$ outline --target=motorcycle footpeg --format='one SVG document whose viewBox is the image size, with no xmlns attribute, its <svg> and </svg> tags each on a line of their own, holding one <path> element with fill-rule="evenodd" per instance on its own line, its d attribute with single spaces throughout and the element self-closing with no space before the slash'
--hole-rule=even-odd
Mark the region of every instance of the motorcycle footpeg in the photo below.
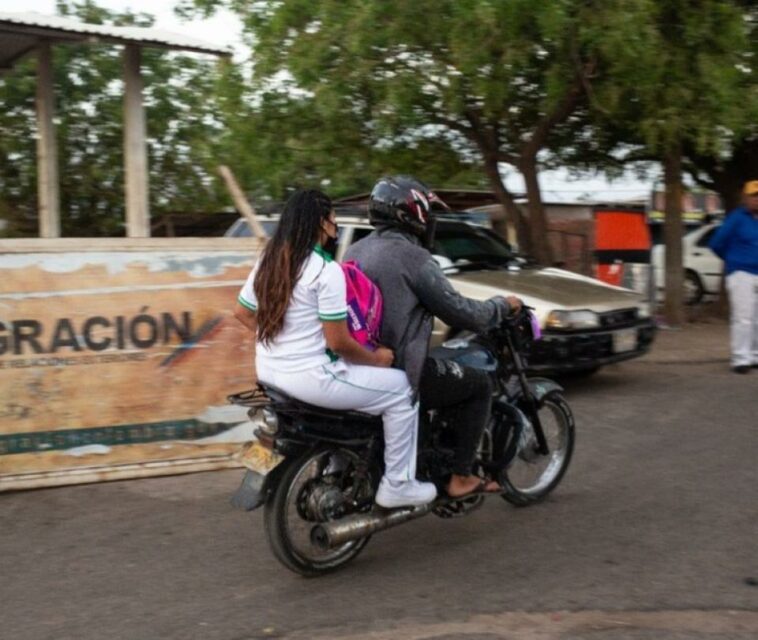
<svg viewBox="0 0 758 640">
<path fill-rule="evenodd" d="M 435 502 L 432 513 L 441 518 L 446 519 L 464 516 L 479 508 L 483 504 L 485 495 L 499 495 L 497 494 L 488 494 L 479 493 L 463 497 L 461 498 L 454 498 L 446 497 Z"/>
</svg>

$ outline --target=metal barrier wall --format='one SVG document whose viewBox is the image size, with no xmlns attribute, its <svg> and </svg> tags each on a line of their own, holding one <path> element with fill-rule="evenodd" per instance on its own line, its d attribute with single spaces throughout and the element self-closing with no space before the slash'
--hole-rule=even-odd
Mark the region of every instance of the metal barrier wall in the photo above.
<svg viewBox="0 0 758 640">
<path fill-rule="evenodd" d="M 252 339 L 232 316 L 237 293 L 248 274 L 261 245 L 254 239 L 183 238 L 169 239 L 0 240 L 0 490 L 4 490 L 186 472 L 236 466 L 233 456 L 239 442 L 251 439 L 252 427 L 242 409 L 226 405 L 225 395 L 251 386 Z"/>
</svg>

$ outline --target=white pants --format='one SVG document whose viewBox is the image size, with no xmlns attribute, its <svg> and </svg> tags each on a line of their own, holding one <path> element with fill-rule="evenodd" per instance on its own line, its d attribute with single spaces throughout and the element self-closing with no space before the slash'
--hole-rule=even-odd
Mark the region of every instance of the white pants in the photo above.
<svg viewBox="0 0 758 640">
<path fill-rule="evenodd" d="M 399 482 L 414 479 L 416 474 L 417 437 L 418 425 L 418 404 L 412 401 L 412 391 L 405 372 L 395 369 L 355 365 L 340 361 L 295 373 L 282 373 L 265 368 L 257 370 L 259 379 L 306 403 L 334 410 L 355 410 L 383 417 L 385 477 L 390 480 Z"/>
<path fill-rule="evenodd" d="M 758 275 L 752 274 L 742 271 L 735 271 L 727 276 L 726 283 L 729 294 L 731 313 L 731 360 L 732 366 L 747 366 L 758 363 Z"/>
</svg>

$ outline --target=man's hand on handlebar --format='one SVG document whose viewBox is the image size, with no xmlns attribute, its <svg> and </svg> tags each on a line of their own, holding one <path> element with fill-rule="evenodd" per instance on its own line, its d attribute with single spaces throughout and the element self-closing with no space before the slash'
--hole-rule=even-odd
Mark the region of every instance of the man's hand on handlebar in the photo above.
<svg viewBox="0 0 758 640">
<path fill-rule="evenodd" d="M 509 305 L 509 316 L 514 316 L 520 312 L 522 308 L 523 304 L 522 300 L 515 296 L 507 296 L 506 299 Z"/>
</svg>

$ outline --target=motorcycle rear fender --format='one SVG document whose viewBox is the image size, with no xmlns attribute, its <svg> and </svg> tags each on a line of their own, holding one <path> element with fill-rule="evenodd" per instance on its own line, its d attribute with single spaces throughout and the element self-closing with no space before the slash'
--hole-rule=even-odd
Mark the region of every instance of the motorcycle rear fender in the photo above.
<svg viewBox="0 0 758 640">
<path fill-rule="evenodd" d="M 241 485 L 231 497 L 231 503 L 234 507 L 242 509 L 246 511 L 251 511 L 261 506 L 265 501 L 267 493 L 266 489 L 268 482 L 269 474 L 265 476 L 251 470 L 246 470 Z"/>
<path fill-rule="evenodd" d="M 275 487 L 279 477 L 284 470 L 288 465 L 288 460 L 286 459 L 266 475 L 248 468 L 239 487 L 231 497 L 231 503 L 234 507 L 249 511 L 255 510 L 265 503 L 269 493 Z"/>
</svg>

